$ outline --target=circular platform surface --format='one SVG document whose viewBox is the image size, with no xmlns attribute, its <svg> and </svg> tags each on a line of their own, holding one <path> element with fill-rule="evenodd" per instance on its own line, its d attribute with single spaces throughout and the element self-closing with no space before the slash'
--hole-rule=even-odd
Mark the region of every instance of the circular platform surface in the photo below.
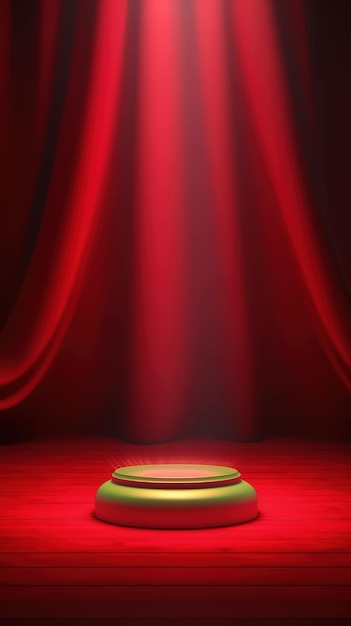
<svg viewBox="0 0 351 626">
<path fill-rule="evenodd" d="M 240 473 L 233 468 L 209 465 L 189 464 L 156 464 L 125 467 L 115 470 L 112 475 L 112 479 L 102 484 L 96 492 L 95 514 L 99 519 L 115 524 L 148 528 L 200 528 L 230 525 L 254 519 L 257 515 L 257 498 L 255 490 L 250 484 L 241 479 Z"/>
<path fill-rule="evenodd" d="M 128 486 L 169 489 L 200 488 L 229 485 L 239 481 L 241 475 L 236 469 L 220 466 L 193 464 L 155 464 L 151 465 L 142 465 L 122 467 L 114 471 L 112 475 L 112 479 L 115 483 Z"/>
</svg>

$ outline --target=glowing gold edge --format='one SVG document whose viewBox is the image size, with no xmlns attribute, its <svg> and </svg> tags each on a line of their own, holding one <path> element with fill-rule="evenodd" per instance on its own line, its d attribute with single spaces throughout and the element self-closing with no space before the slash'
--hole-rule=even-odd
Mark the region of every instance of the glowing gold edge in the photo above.
<svg viewBox="0 0 351 626">
<path fill-rule="evenodd" d="M 158 484 L 176 483 L 193 484 L 233 480 L 242 476 L 238 470 L 224 466 L 192 464 L 151 464 L 149 465 L 142 465 L 121 467 L 115 470 L 112 475 L 116 479 L 126 480 L 137 483 L 140 482 Z M 208 473 L 201 476 L 186 476 L 182 475 L 178 476 L 155 476 L 149 475 L 153 468 L 159 472 L 161 468 L 165 468 L 165 473 L 171 469 L 200 471 L 204 472 L 206 470 Z"/>
</svg>

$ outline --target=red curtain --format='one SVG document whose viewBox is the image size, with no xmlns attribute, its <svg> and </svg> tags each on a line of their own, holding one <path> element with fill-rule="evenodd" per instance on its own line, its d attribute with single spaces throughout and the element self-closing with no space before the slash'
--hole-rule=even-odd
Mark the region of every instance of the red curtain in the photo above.
<svg viewBox="0 0 351 626">
<path fill-rule="evenodd" d="M 4 439 L 59 434 L 112 434 L 143 443 L 193 435 L 223 436 L 246 441 L 273 434 L 302 434 L 340 438 L 350 432 L 351 383 L 349 219 L 344 211 L 349 195 L 346 183 L 349 90 L 342 75 L 351 55 L 344 24 L 348 5 L 341 2 L 338 17 L 328 3 L 314 1 L 196 0 L 62 0 L 21 2 L 4 0 L 0 5 L 1 264 L 0 408 L 3 416 Z M 327 84 L 334 87 L 333 98 L 323 92 Z M 324 33 L 332 31 L 332 43 L 325 44 Z"/>
</svg>

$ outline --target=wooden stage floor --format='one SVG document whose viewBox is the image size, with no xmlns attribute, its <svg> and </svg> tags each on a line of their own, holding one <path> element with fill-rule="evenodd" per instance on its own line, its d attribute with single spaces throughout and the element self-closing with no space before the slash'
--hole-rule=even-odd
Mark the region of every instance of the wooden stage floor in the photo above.
<svg viewBox="0 0 351 626">
<path fill-rule="evenodd" d="M 232 624 L 236 626 L 321 624 L 325 626 L 351 623 L 351 446 L 293 439 L 271 440 L 252 444 L 212 441 L 190 441 L 150 446 L 134 446 L 110 439 L 37 442 L 0 447 L 0 625 L 72 625 L 76 626 L 138 624 Z M 110 476 L 111 471 L 120 465 L 163 461 L 216 463 L 236 467 L 257 489 L 260 513 L 256 521 L 236 526 L 209 530 L 165 531 L 123 528 L 103 523 L 93 517 L 95 489 Z"/>
</svg>

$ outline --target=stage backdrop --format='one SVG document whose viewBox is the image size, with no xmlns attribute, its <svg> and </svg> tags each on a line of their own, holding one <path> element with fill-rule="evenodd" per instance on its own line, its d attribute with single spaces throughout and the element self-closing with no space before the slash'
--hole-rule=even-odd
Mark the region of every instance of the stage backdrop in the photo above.
<svg viewBox="0 0 351 626">
<path fill-rule="evenodd" d="M 251 440 L 276 433 L 350 439 L 351 379 L 350 292 L 351 284 L 350 149 L 350 1 L 312 0 L 0 0 L 1 277 L 0 398 L 2 441 L 69 434 L 109 434 L 142 443 L 191 436 L 212 436 Z"/>
</svg>

